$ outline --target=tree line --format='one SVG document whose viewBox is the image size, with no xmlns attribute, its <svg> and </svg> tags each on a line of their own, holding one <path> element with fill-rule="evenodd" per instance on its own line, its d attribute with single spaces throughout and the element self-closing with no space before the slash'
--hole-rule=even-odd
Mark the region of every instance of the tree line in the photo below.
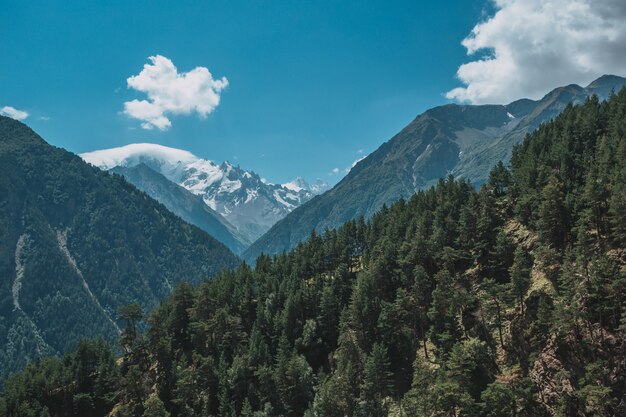
<svg viewBox="0 0 626 417">
<path fill-rule="evenodd" d="M 253 268 L 245 264 L 222 272 L 195 288 L 183 283 L 146 318 L 137 304 L 118 310 L 123 329 L 119 344 L 120 360 L 104 342 L 85 341 L 64 357 L 39 360 L 8 380 L 0 404 L 0 414 L 10 416 L 331 416 L 613 416 L 626 414 L 626 89 L 601 102 L 594 96 L 579 106 L 569 106 L 553 121 L 543 125 L 515 148 L 509 167 L 500 162 L 491 172 L 488 182 L 477 191 L 468 182 L 448 177 L 433 187 L 378 211 L 373 217 L 348 222 L 340 228 L 311 236 L 291 252 L 272 257 L 261 255 Z"/>
</svg>

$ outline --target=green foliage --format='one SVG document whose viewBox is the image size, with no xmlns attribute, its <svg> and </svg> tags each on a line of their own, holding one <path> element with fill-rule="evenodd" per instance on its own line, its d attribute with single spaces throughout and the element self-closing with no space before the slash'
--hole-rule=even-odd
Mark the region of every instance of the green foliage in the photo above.
<svg viewBox="0 0 626 417">
<path fill-rule="evenodd" d="M 80 338 L 102 337 L 111 342 L 116 340 L 118 332 L 115 322 L 115 312 L 118 306 L 137 303 L 148 312 L 169 294 L 176 283 L 186 280 L 196 283 L 224 268 L 236 265 L 238 261 L 228 249 L 203 232 L 183 221 L 118 176 L 102 172 L 69 152 L 49 145 L 23 124 L 6 117 L 0 117 L 0 248 L 0 348 L 0 386 L 10 372 L 23 368 L 28 362 L 45 355 L 60 354 L 75 347 Z M 90 400 L 81 398 L 87 408 Z"/>
<path fill-rule="evenodd" d="M 170 413 L 166 410 L 162 401 L 161 401 L 157 395 L 153 395 L 148 398 L 144 404 L 144 411 L 141 417 L 169 417 Z"/>
<path fill-rule="evenodd" d="M 493 192 L 498 197 L 505 195 L 507 193 L 512 182 L 511 174 L 502 161 L 499 161 L 496 166 L 490 173 L 488 178 L 487 185 Z"/>
<path fill-rule="evenodd" d="M 390 395 L 393 389 L 391 381 L 392 375 L 390 371 L 390 362 L 388 356 L 387 349 L 381 344 L 377 343 L 373 345 L 372 350 L 365 363 L 363 374 L 363 382 L 361 388 L 361 399 L 359 403 L 358 415 L 375 417 L 387 415 L 386 397 Z"/>
<path fill-rule="evenodd" d="M 0 407 L 9 416 L 30 415 L 28 398 L 38 398 L 36 412 L 58 415 L 57 398 L 47 398 L 52 385 L 73 388 L 63 400 L 73 403 L 69 410 L 100 410 L 113 401 L 128 415 L 215 416 L 474 416 L 623 415 L 626 382 L 623 371 L 626 285 L 622 230 L 609 220 L 617 215 L 611 202 L 623 201 L 623 187 L 617 185 L 626 159 L 609 158 L 606 149 L 621 149 L 626 138 L 626 89 L 603 104 L 593 98 L 580 107 L 569 107 L 554 122 L 544 125 L 514 151 L 509 179 L 507 167 L 497 166 L 492 183 L 477 191 L 468 183 L 448 177 L 433 187 L 381 210 L 369 220 L 351 221 L 336 230 L 315 234 L 287 254 L 259 257 L 254 269 L 244 264 L 196 287 L 181 285 L 147 318 L 147 330 L 137 321 L 141 314 L 135 306 L 119 310 L 126 325 L 121 338 L 124 349 L 121 363 L 102 375 L 119 375 L 118 386 L 107 378 L 96 391 L 92 373 L 49 358 L 12 377 Z M 601 197 L 588 191 L 590 178 L 603 178 Z"/>
<path fill-rule="evenodd" d="M 120 373 L 113 354 L 104 341 L 79 341 L 75 352 L 66 354 L 63 359 L 47 358 L 29 364 L 23 372 L 13 375 L 6 381 L 4 393 L 0 408 L 5 416 L 37 416 L 41 415 L 60 416 L 106 416 L 118 399 Z"/>
</svg>

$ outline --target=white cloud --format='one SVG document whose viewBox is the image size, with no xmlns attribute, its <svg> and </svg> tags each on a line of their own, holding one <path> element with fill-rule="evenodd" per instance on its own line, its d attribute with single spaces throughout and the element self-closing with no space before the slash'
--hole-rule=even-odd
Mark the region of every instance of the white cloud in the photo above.
<svg viewBox="0 0 626 417">
<path fill-rule="evenodd" d="M 9 106 L 5 106 L 1 108 L 0 109 L 0 114 L 14 119 L 17 120 L 22 120 L 26 119 L 29 115 L 30 114 L 25 111 L 19 110 L 13 107 Z"/>
<path fill-rule="evenodd" d="M 160 163 L 173 168 L 177 167 L 181 164 L 189 164 L 198 161 L 198 157 L 187 151 L 179 149 L 167 147 L 162 145 L 149 143 L 135 143 L 119 147 L 88 152 L 80 154 L 80 157 L 90 164 L 97 166 L 103 169 L 110 169 L 116 166 L 133 166 L 139 163 L 153 160 L 160 161 Z"/>
<path fill-rule="evenodd" d="M 166 130 L 171 126 L 171 122 L 167 115 L 189 115 L 196 112 L 201 119 L 213 112 L 220 102 L 220 93 L 229 85 L 226 76 L 216 80 L 206 67 L 197 67 L 188 72 L 179 72 L 170 59 L 160 55 L 149 57 L 150 63 L 144 65 L 143 69 L 138 75 L 132 76 L 127 79 L 128 88 L 147 94 L 147 100 L 133 100 L 124 103 L 124 113 L 128 116 L 142 121 L 141 128 Z"/>
<path fill-rule="evenodd" d="M 574 83 L 585 85 L 602 74 L 626 75 L 626 0 L 493 0 L 497 12 L 491 17 L 475 26 L 469 36 L 462 42 L 470 56 L 480 53 L 476 59 L 459 67 L 457 77 L 466 86 L 453 89 L 446 94 L 447 98 L 475 103 L 505 103 L 521 97 L 538 98 L 556 86 Z"/>
</svg>

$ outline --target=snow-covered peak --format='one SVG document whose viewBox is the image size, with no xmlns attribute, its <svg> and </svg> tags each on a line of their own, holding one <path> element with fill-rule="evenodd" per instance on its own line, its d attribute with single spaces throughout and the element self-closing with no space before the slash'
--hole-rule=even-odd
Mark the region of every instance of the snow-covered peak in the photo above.
<svg viewBox="0 0 626 417">
<path fill-rule="evenodd" d="M 312 185 L 305 180 L 301 177 L 297 177 L 297 178 L 287 183 L 282 184 L 282 187 L 297 193 L 303 192 L 307 192 L 315 195 L 320 194 L 328 190 L 330 187 L 326 182 L 318 178 Z"/>
<path fill-rule="evenodd" d="M 314 195 L 318 195 L 323 193 L 330 189 L 331 187 L 328 183 L 319 178 L 311 185 L 310 190 Z"/>
<path fill-rule="evenodd" d="M 239 229 L 242 234 L 252 241 L 295 208 L 312 198 L 314 194 L 325 191 L 329 186 L 319 180 L 312 188 L 302 177 L 283 185 L 269 183 L 253 172 L 244 170 L 226 161 L 219 164 L 207 159 L 202 159 L 187 151 L 154 144 L 142 143 L 127 145 L 122 147 L 85 153 L 80 155 L 87 162 L 106 170 L 119 166 L 132 167 L 140 164 L 144 164 L 192 193 L 201 197 L 206 204 L 218 212 Z"/>
<path fill-rule="evenodd" d="M 159 172 L 172 181 L 179 182 L 181 176 L 186 166 L 201 160 L 197 156 L 187 151 L 155 144 L 147 143 L 137 143 L 120 147 L 84 153 L 80 155 L 85 161 L 106 170 L 119 166 L 132 167 L 143 163 L 158 172 Z"/>
<path fill-rule="evenodd" d="M 295 192 L 306 191 L 311 191 L 311 187 L 310 186 L 302 177 L 297 177 L 297 178 L 289 182 L 282 184 L 282 188 L 283 187 Z"/>
<path fill-rule="evenodd" d="M 221 183 L 226 177 L 228 172 L 224 169 L 223 165 L 219 166 L 210 160 L 199 159 L 186 165 L 183 169 L 177 181 L 182 186 L 195 194 L 204 194 L 207 188 L 217 183 Z"/>
</svg>

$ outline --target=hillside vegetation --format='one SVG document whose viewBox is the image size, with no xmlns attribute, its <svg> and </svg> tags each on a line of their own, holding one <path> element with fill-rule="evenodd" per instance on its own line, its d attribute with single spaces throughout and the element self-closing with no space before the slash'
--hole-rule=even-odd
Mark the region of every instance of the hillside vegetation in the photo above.
<svg viewBox="0 0 626 417">
<path fill-rule="evenodd" d="M 200 196 L 195 195 L 142 163 L 131 167 L 116 166 L 108 171 L 120 175 L 133 185 L 164 205 L 170 211 L 189 223 L 198 227 L 225 245 L 234 253 L 240 255 L 250 244 L 225 218 L 207 205 Z"/>
<path fill-rule="evenodd" d="M 477 191 L 467 182 L 444 178 L 434 187 L 382 209 L 367 220 L 351 221 L 320 236 L 314 233 L 293 251 L 276 257 L 259 256 L 254 269 L 243 265 L 195 288 L 183 284 L 147 318 L 147 332 L 136 331 L 142 312 L 134 305 L 121 310 L 123 356 L 118 365 L 105 344 L 86 341 L 64 358 L 38 361 L 8 380 L 0 411 L 5 416 L 168 416 L 609 416 L 626 415 L 626 97 L 626 89 L 602 103 L 594 98 L 577 107 L 568 106 L 556 120 L 544 125 L 513 150 L 510 170 L 500 163 L 491 172 L 487 184 Z"/>
<path fill-rule="evenodd" d="M 150 311 L 183 279 L 196 283 L 224 268 L 236 266 L 239 261 L 225 246 L 197 228 L 186 223 L 120 177 L 105 173 L 87 164 L 74 154 L 48 144 L 25 125 L 6 117 L 0 117 L 0 295 L 0 387 L 8 375 L 43 355 L 61 354 L 68 349 L 73 349 L 81 338 L 99 336 L 113 343 L 119 337 L 119 328 L 114 321 L 116 307 L 135 302 Z"/>
</svg>

